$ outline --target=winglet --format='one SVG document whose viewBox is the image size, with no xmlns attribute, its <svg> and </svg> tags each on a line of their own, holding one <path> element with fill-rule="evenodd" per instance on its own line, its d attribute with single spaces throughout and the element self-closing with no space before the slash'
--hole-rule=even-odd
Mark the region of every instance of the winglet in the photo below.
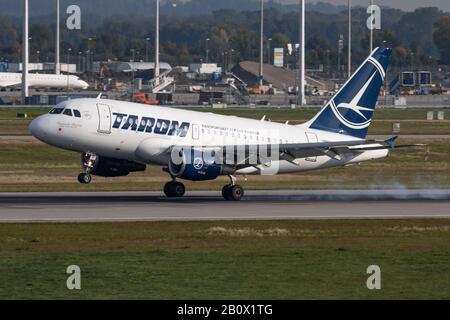
<svg viewBox="0 0 450 320">
<path fill-rule="evenodd" d="M 396 145 L 396 141 L 398 138 L 398 136 L 393 136 L 395 137 L 392 137 L 384 141 L 391 149 L 395 149 Z"/>
<path fill-rule="evenodd" d="M 102 97 L 102 93 L 99 93 L 99 94 L 96 99 L 101 99 Z"/>
</svg>

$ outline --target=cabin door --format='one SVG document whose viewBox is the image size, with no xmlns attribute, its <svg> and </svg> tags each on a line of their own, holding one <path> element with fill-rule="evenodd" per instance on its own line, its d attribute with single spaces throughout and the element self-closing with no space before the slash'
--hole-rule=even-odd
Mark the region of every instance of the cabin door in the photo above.
<svg viewBox="0 0 450 320">
<path fill-rule="evenodd" d="M 104 104 L 97 104 L 99 118 L 99 122 L 98 131 L 100 133 L 110 134 L 111 132 L 111 113 L 110 108 L 108 105 Z"/>
</svg>

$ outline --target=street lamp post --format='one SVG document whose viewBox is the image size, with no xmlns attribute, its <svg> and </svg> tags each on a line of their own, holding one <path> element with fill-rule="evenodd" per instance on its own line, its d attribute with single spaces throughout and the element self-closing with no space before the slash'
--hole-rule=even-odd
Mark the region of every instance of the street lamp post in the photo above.
<svg viewBox="0 0 450 320">
<path fill-rule="evenodd" d="M 210 38 L 206 38 L 205 45 L 206 43 L 206 63 L 209 63 L 209 44 Z"/>
<path fill-rule="evenodd" d="M 82 51 L 78 52 L 78 70 L 81 74 L 82 70 L 82 52 L 80 52 Z"/>
<path fill-rule="evenodd" d="M 151 39 L 150 38 L 146 38 L 146 62 L 149 62 L 149 43 Z"/>
<path fill-rule="evenodd" d="M 94 48 L 91 49 L 91 41 L 95 41 L 97 39 L 94 37 L 89 37 L 88 40 L 88 44 L 87 42 L 88 48 L 88 52 L 87 50 L 88 55 L 88 59 L 87 66 L 88 66 L 87 71 L 91 72 L 93 71 L 94 55 Z"/>
<path fill-rule="evenodd" d="M 374 27 L 373 22 L 373 18 L 371 18 L 371 22 L 370 35 L 370 55 L 373 51 L 373 29 Z M 370 0 L 370 7 L 372 11 L 373 8 L 373 0 Z"/>
<path fill-rule="evenodd" d="M 351 0 L 348 0 L 348 68 L 347 72 L 348 78 L 350 78 L 352 70 L 351 71 L 352 55 L 352 11 L 351 6 L 352 8 Z"/>
<path fill-rule="evenodd" d="M 60 58 L 60 0 L 56 0 L 56 31 L 55 58 L 55 72 L 58 76 L 59 75 L 61 71 Z"/>
<path fill-rule="evenodd" d="M 70 47 L 67 51 L 67 62 L 66 66 L 67 78 L 67 90 L 69 93 L 70 89 L 70 74 L 69 70 L 70 58 L 70 54 L 72 50 Z"/>
<path fill-rule="evenodd" d="M 135 87 L 135 64 L 134 66 L 135 60 L 135 49 L 131 49 L 132 57 L 131 69 L 132 71 L 132 95 L 134 95 Z"/>
<path fill-rule="evenodd" d="M 264 75 L 263 74 L 263 61 L 264 52 L 263 54 L 264 46 L 264 0 L 261 0 L 260 3 L 260 56 L 259 75 L 259 85 L 262 86 L 263 84 L 263 79 Z"/>
<path fill-rule="evenodd" d="M 267 47 L 268 53 L 268 63 L 269 65 L 272 64 L 271 57 L 271 46 L 272 38 L 269 38 L 268 41 L 268 49 Z"/>
<path fill-rule="evenodd" d="M 28 67 L 29 61 L 29 33 L 28 29 L 29 9 L 29 5 L 28 0 L 24 0 L 24 10 L 23 33 L 23 37 L 22 56 L 23 54 L 22 61 L 22 103 L 25 104 L 27 103 L 27 99 L 29 95 L 28 71 L 29 65 Z"/>
<path fill-rule="evenodd" d="M 155 60 L 154 77 L 156 78 L 160 76 L 160 70 L 159 51 L 160 42 L 159 35 L 159 29 L 160 25 L 159 21 L 160 9 L 160 0 L 156 0 L 156 13 L 155 42 Z"/>
<path fill-rule="evenodd" d="M 298 95 L 298 105 L 302 106 L 306 104 L 305 99 L 305 0 L 300 0 L 300 38 L 299 57 L 300 77 Z"/>
<path fill-rule="evenodd" d="M 89 72 L 89 68 L 90 54 L 90 50 L 87 50 L 86 53 L 85 69 L 86 72 Z"/>
</svg>

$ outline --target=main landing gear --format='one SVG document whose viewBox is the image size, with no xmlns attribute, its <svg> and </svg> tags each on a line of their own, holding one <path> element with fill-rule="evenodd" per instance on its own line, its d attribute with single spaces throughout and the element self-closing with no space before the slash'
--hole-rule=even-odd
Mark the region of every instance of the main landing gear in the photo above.
<svg viewBox="0 0 450 320">
<path fill-rule="evenodd" d="M 230 201 L 240 201 L 244 195 L 244 190 L 241 186 L 236 184 L 236 179 L 234 176 L 230 176 L 230 183 L 224 186 L 222 190 L 222 195 L 225 200 Z M 164 194 L 169 198 L 180 198 L 184 196 L 186 189 L 184 184 L 180 182 L 176 182 L 175 177 L 173 180 L 165 184 L 164 189 Z"/>
<path fill-rule="evenodd" d="M 82 184 L 87 184 L 91 183 L 92 179 L 92 177 L 90 173 L 94 168 L 95 164 L 97 160 L 97 155 L 96 155 L 92 153 L 83 153 L 81 156 L 82 170 L 84 171 L 78 175 L 78 182 Z"/>
<path fill-rule="evenodd" d="M 236 179 L 235 177 L 230 175 L 229 177 L 230 179 L 230 184 L 224 186 L 222 190 L 222 195 L 225 200 L 230 201 L 240 201 L 244 195 L 244 190 L 241 186 L 236 184 Z"/>
<path fill-rule="evenodd" d="M 167 197 L 172 198 L 180 198 L 184 196 L 186 189 L 183 183 L 174 180 L 169 182 L 164 186 L 164 192 Z"/>
</svg>

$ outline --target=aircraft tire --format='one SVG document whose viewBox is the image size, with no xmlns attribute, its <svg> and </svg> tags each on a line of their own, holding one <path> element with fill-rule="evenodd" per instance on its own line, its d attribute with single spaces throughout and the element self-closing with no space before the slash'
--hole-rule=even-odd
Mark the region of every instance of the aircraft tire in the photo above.
<svg viewBox="0 0 450 320">
<path fill-rule="evenodd" d="M 166 184 L 164 188 L 164 192 L 167 197 L 170 198 L 180 198 L 184 196 L 186 189 L 183 183 L 177 182 L 172 182 L 174 181 L 166 183 Z"/>
<path fill-rule="evenodd" d="M 82 184 L 89 184 L 92 180 L 92 178 L 90 174 L 82 173 L 81 172 L 78 176 L 78 181 Z"/>
<path fill-rule="evenodd" d="M 225 198 L 226 200 L 233 201 L 240 201 L 244 195 L 244 190 L 241 186 L 237 185 L 232 186 L 228 187 L 226 194 L 227 198 Z"/>
<path fill-rule="evenodd" d="M 233 186 L 229 184 L 227 185 L 225 185 L 222 189 L 222 195 L 225 200 L 229 201 L 230 199 L 230 188 Z"/>
</svg>

